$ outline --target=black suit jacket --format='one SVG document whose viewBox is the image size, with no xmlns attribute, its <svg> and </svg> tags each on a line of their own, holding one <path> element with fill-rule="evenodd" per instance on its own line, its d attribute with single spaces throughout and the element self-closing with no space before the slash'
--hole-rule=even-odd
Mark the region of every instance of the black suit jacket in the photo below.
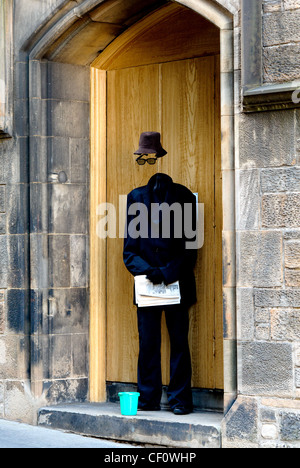
<svg viewBox="0 0 300 468">
<path fill-rule="evenodd" d="M 196 288 L 194 272 L 194 268 L 197 256 L 197 250 L 187 248 L 187 242 L 192 242 L 196 237 L 191 238 L 191 230 L 196 231 L 196 223 L 197 211 L 195 195 L 188 189 L 182 185 L 174 183 L 170 177 L 164 174 L 157 174 L 150 179 L 148 185 L 135 189 L 128 195 L 127 204 L 127 217 L 123 256 L 126 267 L 133 276 L 142 275 L 147 275 L 155 268 L 159 268 L 163 275 L 166 285 L 179 280 L 183 305 L 190 306 L 196 302 Z M 162 213 L 151 209 L 155 203 L 157 207 L 158 204 L 166 203 L 170 206 L 175 203 L 180 205 L 182 212 L 182 235 L 178 239 L 178 226 L 176 232 L 174 218 L 171 211 L 170 222 L 164 225 L 169 225 L 170 231 L 169 237 L 165 239 L 166 231 L 162 232 L 163 221 L 169 221 L 162 218 Z M 189 205 L 189 216 L 192 212 L 192 217 L 185 218 L 186 203 Z M 190 226 L 185 225 L 184 221 L 189 222 Z M 141 231 L 138 237 L 136 230 Z"/>
</svg>

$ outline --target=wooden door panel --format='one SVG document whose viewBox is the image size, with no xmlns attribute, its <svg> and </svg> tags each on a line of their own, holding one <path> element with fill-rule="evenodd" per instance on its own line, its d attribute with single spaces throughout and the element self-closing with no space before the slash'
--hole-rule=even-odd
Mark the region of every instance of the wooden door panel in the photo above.
<svg viewBox="0 0 300 468">
<path fill-rule="evenodd" d="M 215 241 L 215 195 L 214 190 L 215 180 L 215 61 L 213 57 L 168 63 L 162 65 L 162 131 L 165 146 L 170 154 L 161 162 L 161 170 L 171 175 L 175 181 L 187 186 L 190 190 L 199 194 L 199 202 L 204 203 L 205 209 L 205 244 L 199 252 L 196 269 L 196 276 L 198 303 L 190 310 L 190 344 L 193 372 L 193 386 L 203 388 L 215 388 L 215 318 L 214 314 L 215 302 L 215 254 L 216 250 Z"/>
<path fill-rule="evenodd" d="M 107 201 L 117 208 L 119 214 L 119 195 L 127 195 L 133 188 L 147 184 L 148 180 L 156 171 L 156 167 L 140 167 L 135 162 L 136 157 L 132 154 L 138 147 L 139 135 L 146 128 L 158 128 L 159 122 L 159 97 L 157 93 L 159 86 L 159 67 L 156 65 L 109 72 L 107 78 Z M 136 319 L 136 309 L 133 305 L 133 279 L 126 269 L 123 263 L 123 240 L 119 238 L 107 240 L 107 381 L 135 382 L 137 378 L 138 335 Z M 118 232 L 123 230 L 124 226 L 118 227 Z"/>
<path fill-rule="evenodd" d="M 220 181 L 216 183 L 216 171 L 221 163 L 215 161 L 220 157 L 220 139 L 216 136 L 220 128 L 219 121 L 218 100 L 214 97 L 219 84 L 215 88 L 216 57 L 207 57 L 107 72 L 107 201 L 118 207 L 119 195 L 125 195 L 134 188 L 146 184 L 155 172 L 165 172 L 178 182 L 199 193 L 199 201 L 205 204 L 205 244 L 199 253 L 196 270 L 198 302 L 191 310 L 191 325 L 190 340 L 193 368 L 193 386 L 203 388 L 219 388 L 222 383 L 221 345 L 216 342 L 216 337 L 222 341 L 222 317 L 219 310 L 222 288 L 219 278 L 219 262 L 222 256 L 220 231 L 222 231 L 220 212 L 222 208 Z M 132 303 L 133 280 L 122 262 L 123 240 L 117 238 L 107 240 L 107 381 L 136 382 L 137 374 L 138 337 L 136 311 Z M 163 145 L 169 153 L 155 166 L 138 167 L 133 156 L 141 131 L 161 131 Z M 163 320 L 162 368 L 164 385 L 169 383 L 169 341 Z"/>
</svg>

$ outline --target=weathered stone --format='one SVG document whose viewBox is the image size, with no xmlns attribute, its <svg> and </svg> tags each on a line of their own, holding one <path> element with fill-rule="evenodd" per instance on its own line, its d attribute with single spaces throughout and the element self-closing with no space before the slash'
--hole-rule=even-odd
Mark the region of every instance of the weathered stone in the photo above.
<svg viewBox="0 0 300 468">
<path fill-rule="evenodd" d="M 280 0 L 264 0 L 263 4 L 263 8 L 265 13 L 271 13 L 277 11 L 281 11 L 282 5 L 282 1 Z"/>
<path fill-rule="evenodd" d="M 256 308 L 255 311 L 255 321 L 258 323 L 269 323 L 270 319 L 270 313 L 269 309 L 263 308 Z"/>
<path fill-rule="evenodd" d="M 48 62 L 47 72 L 48 74 L 48 93 L 47 97 L 50 99 L 77 101 L 84 101 L 89 102 L 90 98 L 90 68 L 70 64 L 55 62 Z"/>
<path fill-rule="evenodd" d="M 0 186 L 0 213 L 5 213 L 6 211 L 6 186 Z"/>
<path fill-rule="evenodd" d="M 299 0 L 283 0 L 283 5 L 285 10 L 299 9 L 300 7 Z"/>
<path fill-rule="evenodd" d="M 28 330 L 28 318 L 26 315 L 28 309 L 27 305 L 27 295 L 25 291 L 20 289 L 9 289 L 7 292 L 7 327 L 10 332 L 19 333 L 26 333 Z"/>
<path fill-rule="evenodd" d="M 75 378 L 80 377 L 84 377 L 88 375 L 89 359 L 89 338 L 88 334 L 74 334 L 72 337 L 72 377 Z"/>
<path fill-rule="evenodd" d="M 12 235 L 7 237 L 8 266 L 8 278 L 7 283 L 10 288 L 21 289 L 26 288 L 26 283 L 28 275 L 28 271 L 29 267 L 27 260 L 27 256 L 28 242 L 27 236 L 21 235 Z"/>
<path fill-rule="evenodd" d="M 48 142 L 48 152 L 49 156 L 48 163 L 48 178 L 50 182 L 55 174 L 57 176 L 60 171 L 64 171 L 70 175 L 71 168 L 70 167 L 70 153 L 69 155 L 70 147 L 70 142 L 69 138 L 60 137 L 62 138 L 50 138 Z"/>
<path fill-rule="evenodd" d="M 287 227 L 287 228 L 299 226 L 300 212 L 300 193 L 290 193 L 288 194 L 268 194 L 263 196 L 262 201 L 262 223 L 263 227 L 274 227 L 278 228 Z"/>
<path fill-rule="evenodd" d="M 24 234 L 27 229 L 28 211 L 27 213 L 28 201 L 28 186 L 24 184 L 15 184 L 13 185 L 7 185 L 6 191 L 7 195 L 7 219 L 8 229 L 10 234 Z"/>
<path fill-rule="evenodd" d="M 269 324 L 260 324 L 256 326 L 255 333 L 256 340 L 266 341 L 270 339 L 270 328 Z"/>
<path fill-rule="evenodd" d="M 280 429 L 281 437 L 283 441 L 299 441 L 300 439 L 300 413 L 298 412 L 283 412 L 281 416 L 281 422 Z"/>
<path fill-rule="evenodd" d="M 296 388 L 300 388 L 300 369 L 296 369 L 295 372 L 295 382 Z"/>
<path fill-rule="evenodd" d="M 41 408 L 39 412 L 39 425 L 51 428 L 81 433 L 94 437 L 130 441 L 137 443 L 148 444 L 159 446 L 191 449 L 204 448 L 221 448 L 221 433 L 220 428 L 222 415 L 207 413 L 204 417 L 201 413 L 190 415 L 188 421 L 183 418 L 174 418 L 172 414 L 166 412 L 163 417 L 157 418 L 155 412 L 151 414 L 140 413 L 137 417 L 124 418 L 120 413 L 119 405 L 111 404 L 104 405 L 76 404 Z M 63 385 L 65 383 L 65 394 L 72 394 L 74 402 L 76 397 L 64 381 L 54 381 L 52 387 L 52 394 L 57 393 L 60 385 L 60 394 L 64 390 Z M 72 386 L 79 385 L 80 379 L 72 381 Z M 86 385 L 87 381 L 83 380 L 82 386 Z"/>
<path fill-rule="evenodd" d="M 0 214 L 0 235 L 6 234 L 7 231 L 6 226 L 6 214 Z"/>
<path fill-rule="evenodd" d="M 70 257 L 71 279 L 71 287 L 87 287 L 87 273 L 88 269 L 87 260 L 87 238 L 84 236 L 71 236 L 70 241 Z"/>
<path fill-rule="evenodd" d="M 276 414 L 274 410 L 267 408 L 261 408 L 261 420 L 264 422 L 276 422 Z"/>
<path fill-rule="evenodd" d="M 50 345 L 51 360 L 50 377 L 54 379 L 63 379 L 67 378 L 71 376 L 72 363 L 71 350 L 72 345 L 71 344 L 72 337 L 69 333 L 69 335 L 53 335 L 49 337 Z"/>
<path fill-rule="evenodd" d="M 254 302 L 257 307 L 263 307 L 274 308 L 278 307 L 289 308 L 300 308 L 300 290 L 287 290 L 257 289 L 254 293 Z"/>
<path fill-rule="evenodd" d="M 0 168 L 0 184 L 4 185 L 5 184 L 23 183 L 27 181 L 28 168 L 27 157 L 27 153 L 28 137 L 17 138 L 15 137 L 13 138 L 0 141 L 0 159 L 1 163 Z"/>
<path fill-rule="evenodd" d="M 261 434 L 264 439 L 267 439 L 274 440 L 278 438 L 278 430 L 276 425 L 274 424 L 264 424 L 262 425 Z"/>
<path fill-rule="evenodd" d="M 48 180 L 47 167 L 48 163 L 47 150 L 48 139 L 45 137 L 36 136 L 32 136 L 30 139 L 30 182 L 35 182 L 46 183 Z M 51 158 L 52 154 L 51 151 L 49 159 Z"/>
<path fill-rule="evenodd" d="M 0 335 L 0 380 L 8 380 L 10 379 L 15 380 L 20 379 L 18 380 L 26 379 L 27 377 L 28 362 L 26 362 L 26 349 L 25 342 L 24 338 L 17 335 L 11 334 L 6 335 Z"/>
<path fill-rule="evenodd" d="M 295 365 L 298 367 L 300 367 L 300 344 L 297 344 L 295 347 L 294 355 Z"/>
<path fill-rule="evenodd" d="M 254 333 L 254 309 L 253 290 L 244 288 L 238 288 L 237 293 L 237 330 L 238 338 L 242 340 L 249 340 L 253 339 Z"/>
<path fill-rule="evenodd" d="M 281 82 L 297 80 L 300 75 L 300 66 L 299 62 L 300 44 L 296 43 L 264 48 L 264 82 Z"/>
<path fill-rule="evenodd" d="M 30 389 L 28 381 L 8 381 L 5 386 L 5 418 L 13 420 L 21 420 L 29 424 L 36 424 L 36 405 L 30 391 Z"/>
<path fill-rule="evenodd" d="M 88 378 L 80 378 L 78 379 L 71 379 L 47 380 L 44 381 L 44 394 L 47 400 L 57 404 L 70 401 L 75 402 L 86 401 L 88 394 Z"/>
<path fill-rule="evenodd" d="M 271 336 L 273 340 L 282 341 L 295 341 L 300 340 L 300 317 L 299 310 L 297 309 L 284 310 L 280 309 L 272 309 L 271 312 Z"/>
<path fill-rule="evenodd" d="M 1 264 L 0 273 L 0 288 L 5 288 L 7 287 L 8 277 L 8 263 L 9 265 L 8 258 L 7 237 L 8 236 L 0 236 L 0 266 Z"/>
<path fill-rule="evenodd" d="M 299 268 L 300 270 L 300 241 L 291 241 L 285 243 L 285 267 L 288 268 Z"/>
<path fill-rule="evenodd" d="M 0 334 L 3 334 L 5 331 L 5 306 L 4 302 L 0 302 Z"/>
<path fill-rule="evenodd" d="M 257 113 L 240 117 L 240 169 L 252 167 L 261 167 L 265 168 L 275 166 L 288 166 L 295 163 L 295 136 L 294 111 L 279 111 L 275 112 Z"/>
<path fill-rule="evenodd" d="M 246 342 L 240 344 L 240 360 L 241 376 L 240 389 L 242 393 L 257 395 L 261 394 L 279 396 L 290 395 L 294 387 L 293 374 L 292 345 L 287 343 L 252 342 Z"/>
<path fill-rule="evenodd" d="M 4 383 L 1 382 L 0 385 L 0 416 L 3 420 L 4 416 L 4 388 Z"/>
<path fill-rule="evenodd" d="M 267 169 L 261 171 L 261 189 L 262 193 L 271 192 L 275 193 L 280 192 L 287 192 L 285 191 L 294 192 L 300 192 L 300 167 L 293 167 L 295 168 L 279 169 Z"/>
<path fill-rule="evenodd" d="M 74 101 L 62 101 L 50 100 L 48 106 L 48 131 L 51 135 L 59 137 L 88 138 L 89 136 L 89 124 L 90 108 L 89 103 Z"/>
<path fill-rule="evenodd" d="M 292 229 L 290 230 L 286 230 L 284 233 L 284 240 L 299 240 L 300 242 L 300 230 L 296 229 Z"/>
<path fill-rule="evenodd" d="M 300 288 L 300 270 L 297 270 L 285 269 L 285 276 L 286 286 L 291 287 Z"/>
<path fill-rule="evenodd" d="M 243 448 L 255 446 L 258 442 L 258 406 L 255 399 L 239 396 L 239 397 L 223 421 L 223 448 Z"/>
<path fill-rule="evenodd" d="M 49 216 L 48 207 L 48 185 L 44 183 L 35 183 L 31 184 L 30 191 L 30 214 L 31 212 L 30 221 L 30 233 L 46 233 L 48 229 L 48 220 Z"/>
<path fill-rule="evenodd" d="M 90 144 L 89 139 L 78 139 L 70 138 L 70 150 L 71 172 L 70 179 L 72 183 L 87 183 L 88 175 L 90 148 Z"/>
<path fill-rule="evenodd" d="M 259 228 L 260 218 L 260 204 L 261 206 L 259 183 L 259 174 L 258 170 L 254 169 L 255 170 L 241 171 L 238 172 L 239 179 L 239 188 L 240 186 L 239 196 L 238 229 L 246 229 L 251 230 Z"/>
<path fill-rule="evenodd" d="M 282 12 L 275 13 L 271 15 L 265 15 L 264 20 L 264 46 L 271 46 L 291 42 L 300 42 L 300 32 L 299 11 L 286 11 Z"/>
<path fill-rule="evenodd" d="M 87 201 L 87 187 L 83 185 L 63 184 L 54 184 L 50 186 L 50 193 L 52 208 L 52 217 L 50 221 L 50 226 L 49 228 L 50 232 L 58 234 L 86 234 L 88 230 Z"/>
<path fill-rule="evenodd" d="M 49 236 L 49 278 L 51 287 L 70 287 L 70 240 L 69 236 L 63 236 L 58 235 L 54 236 Z"/>
<path fill-rule="evenodd" d="M 72 288 L 70 289 L 56 289 L 50 290 L 49 297 L 49 334 L 83 334 L 87 332 L 88 328 L 89 314 L 88 315 L 89 299 L 87 291 L 85 288 Z"/>
<path fill-rule="evenodd" d="M 240 247 L 239 251 L 240 259 L 240 264 L 238 268 L 238 285 L 241 287 L 247 287 L 251 286 L 258 287 L 269 287 L 280 286 L 282 283 L 282 269 L 281 265 L 282 247 L 282 235 L 278 232 L 267 231 L 263 232 L 239 232 L 239 241 Z"/>
</svg>

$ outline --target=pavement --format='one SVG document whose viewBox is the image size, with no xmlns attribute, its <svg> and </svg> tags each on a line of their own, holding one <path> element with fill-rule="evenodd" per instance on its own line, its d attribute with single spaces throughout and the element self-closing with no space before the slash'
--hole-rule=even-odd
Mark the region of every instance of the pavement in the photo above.
<svg viewBox="0 0 300 468">
<path fill-rule="evenodd" d="M 0 449 L 3 448 L 96 448 L 112 449 L 123 448 L 136 448 L 129 444 L 121 444 L 112 442 L 105 440 L 86 437 L 46 428 L 27 425 L 21 423 L 4 420 L 0 420 Z"/>
</svg>

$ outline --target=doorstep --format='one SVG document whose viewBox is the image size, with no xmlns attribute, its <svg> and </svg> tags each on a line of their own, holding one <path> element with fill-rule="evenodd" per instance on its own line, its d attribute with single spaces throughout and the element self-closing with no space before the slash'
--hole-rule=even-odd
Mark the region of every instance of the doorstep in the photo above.
<svg viewBox="0 0 300 468">
<path fill-rule="evenodd" d="M 223 417 L 221 413 L 207 412 L 199 412 L 177 417 L 170 411 L 147 412 L 139 411 L 135 417 L 126 417 L 121 415 L 119 405 L 112 403 L 80 403 L 78 404 L 69 404 L 40 408 L 38 416 L 38 425 L 49 428 L 62 430 L 82 435 L 119 441 L 133 442 L 139 444 L 155 445 L 165 447 L 188 448 L 221 448 L 221 424 Z"/>
</svg>

